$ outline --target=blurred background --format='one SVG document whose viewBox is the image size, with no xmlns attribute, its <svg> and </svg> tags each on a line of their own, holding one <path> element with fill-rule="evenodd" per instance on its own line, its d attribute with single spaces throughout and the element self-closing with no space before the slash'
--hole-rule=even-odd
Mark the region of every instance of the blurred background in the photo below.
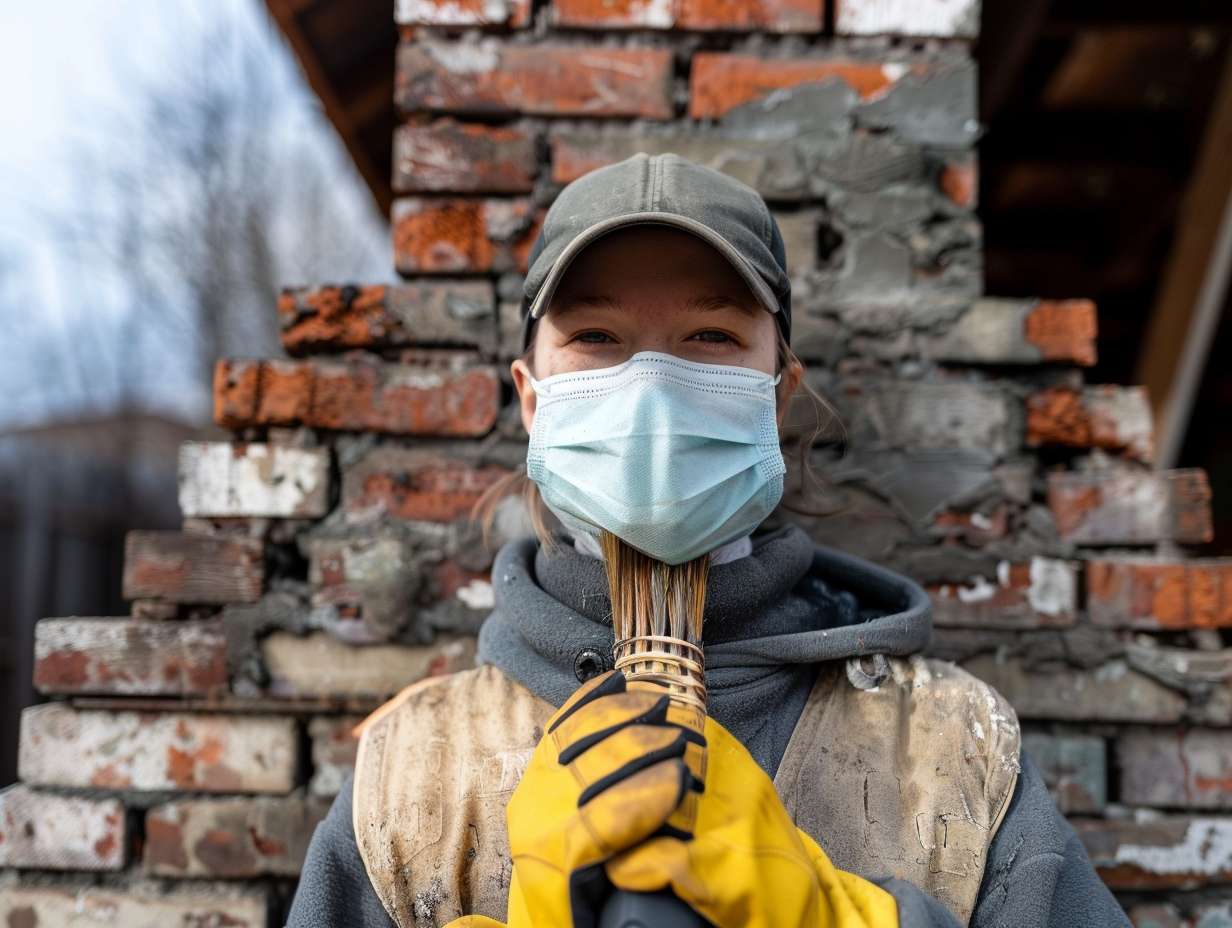
<svg viewBox="0 0 1232 928">
<path fill-rule="evenodd" d="M 49 616 L 125 616 L 129 609 L 120 586 L 129 529 L 178 529 L 177 453 L 185 440 L 225 441 L 231 435 L 211 423 L 211 386 L 217 357 L 285 358 L 274 307 L 282 286 L 395 282 L 390 216 L 395 199 L 395 52 L 401 39 L 390 0 L 136 0 L 0 5 L 0 303 L 0 786 L 16 779 L 18 713 L 33 702 L 34 625 Z M 1232 5 L 1223 0 L 985 0 L 946 5 L 978 10 L 978 22 L 952 32 L 978 65 L 978 172 L 957 173 L 947 195 L 976 212 L 982 231 L 983 293 L 999 298 L 1092 299 L 1098 308 L 1097 361 L 1084 372 L 1089 384 L 1144 384 L 1155 416 L 1155 468 L 1203 468 L 1210 479 L 1213 534 L 1184 552 L 1204 558 L 1232 555 L 1232 320 Z M 513 22 L 523 11 L 543 34 L 547 3 L 495 3 Z M 404 44 L 416 40 L 415 12 L 450 5 L 397 3 Z M 820 34 L 833 39 L 840 2 L 826 5 Z M 1041 468 L 1068 462 L 1073 452 L 1043 449 Z M 1228 642 L 1215 635 L 1195 645 L 1213 653 Z M 404 176 L 400 193 L 433 191 Z M 813 247 L 823 265 L 828 245 L 823 233 Z M 946 102 L 921 98 L 918 105 L 944 110 Z M 682 39 L 688 53 L 712 46 Z M 475 4 L 459 3 L 462 24 Z"/>
<path fill-rule="evenodd" d="M 126 0 L 105 3 L 80 0 L 69 6 L 0 3 L 0 30 L 9 49 L 0 62 L 0 166 L 0 641 L 0 784 L 15 777 L 17 710 L 32 701 L 32 626 L 43 615 L 124 614 L 121 580 L 126 530 L 179 526 L 175 458 L 182 440 L 225 434 L 211 424 L 211 385 L 217 357 L 282 355 L 273 305 L 282 285 L 329 280 L 381 282 L 393 278 L 388 221 L 394 25 L 388 3 L 319 4 L 315 54 L 289 11 L 304 4 L 264 5 L 254 0 Z M 320 97 L 305 75 L 310 71 L 322 82 Z M 305 50 L 304 64 L 296 57 L 291 38 Z"/>
</svg>

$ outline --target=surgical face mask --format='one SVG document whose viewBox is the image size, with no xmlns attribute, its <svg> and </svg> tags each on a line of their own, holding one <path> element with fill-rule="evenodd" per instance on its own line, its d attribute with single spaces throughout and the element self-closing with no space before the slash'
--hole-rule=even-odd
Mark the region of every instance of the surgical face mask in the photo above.
<svg viewBox="0 0 1232 928">
<path fill-rule="evenodd" d="M 558 374 L 529 382 L 538 397 L 527 457 L 528 476 L 536 483 L 546 504 L 568 529 L 598 537 L 604 528 L 640 550 L 671 565 L 693 559 L 751 531 L 772 511 L 782 496 L 785 467 L 778 440 L 774 387 L 781 379 L 747 367 L 689 362 L 672 354 L 644 351 L 615 367 Z"/>
</svg>

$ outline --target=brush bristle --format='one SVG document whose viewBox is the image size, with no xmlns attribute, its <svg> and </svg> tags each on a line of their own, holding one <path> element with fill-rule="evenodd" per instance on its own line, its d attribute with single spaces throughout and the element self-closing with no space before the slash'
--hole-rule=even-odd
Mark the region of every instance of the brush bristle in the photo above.
<svg viewBox="0 0 1232 928">
<path fill-rule="evenodd" d="M 668 683 L 674 695 L 691 694 L 705 705 L 704 673 L 700 666 L 703 616 L 709 565 L 708 554 L 677 565 L 670 565 L 646 555 L 605 530 L 600 539 L 608 577 L 614 634 L 619 650 L 629 656 L 653 652 L 659 657 L 627 663 L 624 668 L 631 678 L 642 676 Z M 643 641 L 646 636 L 659 636 L 673 641 Z M 682 677 L 694 678 L 672 683 Z"/>
</svg>

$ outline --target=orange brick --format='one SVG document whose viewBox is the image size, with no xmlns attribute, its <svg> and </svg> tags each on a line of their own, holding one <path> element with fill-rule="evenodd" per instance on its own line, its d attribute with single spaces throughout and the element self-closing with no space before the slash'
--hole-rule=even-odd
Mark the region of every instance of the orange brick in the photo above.
<svg viewBox="0 0 1232 928">
<path fill-rule="evenodd" d="M 1048 475 L 1047 501 L 1061 537 L 1080 545 L 1151 544 L 1165 541 L 1184 543 L 1205 543 L 1212 538 L 1209 483 L 1204 472 L 1197 468 L 1168 471 L 1144 471 L 1057 472 Z"/>
<path fill-rule="evenodd" d="M 542 219 L 542 213 L 527 200 L 428 198 L 404 198 L 395 202 L 393 213 L 393 243 L 397 270 L 403 274 L 445 273 L 526 270 L 526 260 Z"/>
<path fill-rule="evenodd" d="M 346 471 L 343 478 L 342 503 L 347 512 L 381 512 L 400 518 L 419 521 L 450 522 L 466 515 L 485 490 L 508 473 L 505 468 L 493 465 L 480 465 L 427 450 L 391 448 L 377 448 Z"/>
<path fill-rule="evenodd" d="M 535 137 L 519 127 L 501 127 L 457 122 L 451 118 L 444 118 L 425 125 L 404 125 L 395 130 L 393 187 L 397 192 L 477 192 L 522 193 L 532 189 L 537 168 Z"/>
<path fill-rule="evenodd" d="M 843 80 L 865 100 L 879 95 L 900 79 L 900 75 L 880 63 L 842 58 L 792 59 L 767 59 L 749 55 L 701 51 L 693 56 L 690 78 L 690 115 L 694 118 L 718 118 L 737 106 L 755 101 L 775 91 L 832 78 Z M 918 65 L 910 70 L 923 74 L 923 66 Z"/>
<path fill-rule="evenodd" d="M 643 0 L 553 0 L 553 20 L 558 24 L 572 27 L 621 29 L 628 28 L 781 32 L 807 32 L 821 30 L 825 11 L 823 0 L 664 0 L 648 3 Z"/>
<path fill-rule="evenodd" d="M 497 333 L 495 297 L 491 282 L 483 280 L 447 280 L 421 279 L 398 286 L 331 286 L 284 289 L 278 302 L 283 347 L 292 355 L 360 348 L 446 345 L 493 349 Z"/>
<path fill-rule="evenodd" d="M 216 362 L 213 381 L 213 416 L 216 423 L 225 428 L 238 428 L 254 419 L 260 388 L 259 381 L 261 362 L 253 360 L 234 360 L 224 359 Z"/>
<path fill-rule="evenodd" d="M 1066 361 L 1089 367 L 1097 363 L 1095 342 L 1097 328 L 1095 304 L 1089 300 L 1042 300 L 1025 320 L 1025 339 L 1037 348 L 1045 361 Z"/>
<path fill-rule="evenodd" d="M 403 43 L 398 50 L 395 84 L 395 101 L 403 110 L 488 114 L 515 114 L 641 117 L 666 120 L 674 114 L 671 99 L 672 53 L 666 49 L 549 45 L 483 45 L 416 41 Z"/>
<path fill-rule="evenodd" d="M 478 366 L 457 371 L 435 370 L 368 360 L 347 362 L 305 361 L 260 361 L 259 392 L 246 419 L 235 412 L 238 406 L 227 397 L 227 373 L 216 373 L 216 383 L 223 382 L 221 399 L 216 395 L 216 408 L 224 408 L 228 417 L 217 424 L 229 428 L 305 425 L 318 428 L 400 434 L 476 437 L 487 433 L 494 426 L 499 409 L 499 380 L 494 367 Z M 227 369 L 233 362 L 219 360 L 219 368 Z"/>
<path fill-rule="evenodd" d="M 971 154 L 953 158 L 943 165 L 938 181 L 941 191 L 956 205 L 970 209 L 977 205 L 979 180 L 978 168 L 975 156 Z"/>
<path fill-rule="evenodd" d="M 1088 610 L 1092 623 L 1106 626 L 1154 630 L 1165 629 L 1232 628 L 1232 559 L 1198 559 L 1186 561 L 1122 557 L 1092 560 L 1087 567 Z"/>
<path fill-rule="evenodd" d="M 274 360 L 262 362 L 259 380 L 260 385 L 256 413 L 257 420 L 271 424 L 303 421 L 310 417 L 310 411 L 313 406 L 313 370 L 299 363 Z"/>
<path fill-rule="evenodd" d="M 1151 409 L 1144 388 L 1101 385 L 1082 389 L 1052 388 L 1032 394 L 1027 400 L 1027 443 L 1032 446 L 1057 445 L 1085 448 L 1098 448 L 1125 453 L 1129 457 L 1146 462 L 1153 458 L 1153 434 Z"/>
</svg>

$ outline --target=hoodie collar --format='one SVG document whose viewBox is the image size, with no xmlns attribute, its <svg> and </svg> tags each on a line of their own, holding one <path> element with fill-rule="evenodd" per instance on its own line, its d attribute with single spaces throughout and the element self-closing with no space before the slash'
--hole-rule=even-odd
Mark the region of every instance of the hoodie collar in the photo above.
<svg viewBox="0 0 1232 928">
<path fill-rule="evenodd" d="M 924 648 L 931 633 L 930 605 L 925 591 L 906 577 L 862 559 L 815 544 L 799 526 L 788 524 L 768 532 L 753 534 L 751 554 L 710 568 L 704 617 L 707 681 L 713 702 L 723 700 L 726 693 L 794 667 L 876 653 L 904 656 Z M 588 668 L 609 669 L 613 637 L 604 563 L 574 550 L 566 537 L 551 555 L 533 537 L 510 541 L 499 550 L 493 569 L 495 607 L 479 634 L 479 661 L 494 664 L 547 701 L 559 706 L 578 685 Z"/>
</svg>

